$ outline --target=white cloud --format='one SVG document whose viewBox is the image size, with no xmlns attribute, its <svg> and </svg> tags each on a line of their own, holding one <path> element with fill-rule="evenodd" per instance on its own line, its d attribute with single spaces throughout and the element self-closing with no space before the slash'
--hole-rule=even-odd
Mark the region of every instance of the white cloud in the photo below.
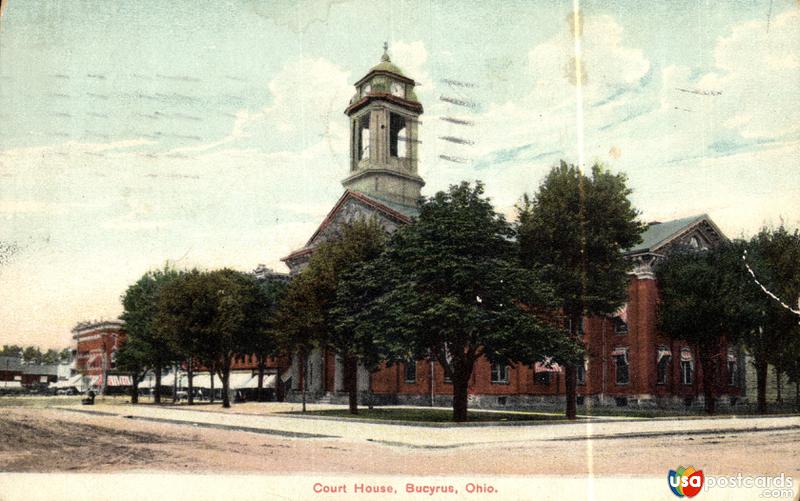
<svg viewBox="0 0 800 501">
<path fill-rule="evenodd" d="M 413 42 L 397 41 L 390 44 L 389 50 L 392 61 L 403 71 L 403 73 L 416 81 L 418 85 L 417 90 L 418 93 L 428 93 L 432 91 L 433 83 L 432 79 L 428 70 L 428 53 L 423 41 L 419 40 Z"/>
</svg>

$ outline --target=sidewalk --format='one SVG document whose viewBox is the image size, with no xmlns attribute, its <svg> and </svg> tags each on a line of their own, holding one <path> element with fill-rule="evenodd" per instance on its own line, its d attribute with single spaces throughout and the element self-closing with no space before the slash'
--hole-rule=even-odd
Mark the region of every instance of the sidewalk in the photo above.
<svg viewBox="0 0 800 501">
<path fill-rule="evenodd" d="M 463 427 L 434 427 L 410 424 L 398 425 L 343 419 L 318 419 L 295 415 L 283 416 L 276 414 L 245 414 L 150 406 L 97 405 L 93 408 L 57 407 L 63 412 L 82 412 L 100 416 L 147 420 L 182 425 L 208 427 L 273 434 L 293 439 L 333 438 L 351 442 L 369 441 L 388 445 L 430 449 L 443 449 L 505 443 L 519 444 L 525 442 L 619 439 L 666 435 L 681 436 L 693 434 L 775 432 L 800 429 L 800 417 L 752 417 L 720 419 L 662 420 L 597 420 L 574 423 L 566 422 L 509 426 L 487 425 Z"/>
</svg>

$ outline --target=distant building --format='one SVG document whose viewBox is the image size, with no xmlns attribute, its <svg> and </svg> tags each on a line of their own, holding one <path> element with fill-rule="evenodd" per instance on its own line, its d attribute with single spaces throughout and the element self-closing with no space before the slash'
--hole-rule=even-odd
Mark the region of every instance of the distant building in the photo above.
<svg viewBox="0 0 800 501">
<path fill-rule="evenodd" d="M 92 388 L 102 393 L 106 393 L 110 387 L 130 386 L 131 382 L 128 375 L 118 373 L 116 369 L 116 353 L 125 341 L 126 336 L 123 322 L 116 320 L 96 321 L 78 323 L 72 330 L 74 346 L 74 369 L 84 377 L 81 385 L 85 388 Z"/>
<path fill-rule="evenodd" d="M 22 362 L 20 357 L 0 356 L 0 393 L 19 391 L 23 390 L 22 383 L 22 378 L 23 374 L 22 367 Z"/>
<path fill-rule="evenodd" d="M 253 270 L 253 275 L 259 280 L 274 280 L 282 282 L 290 282 L 291 276 L 287 273 L 277 272 L 263 264 L 259 264 L 256 269 Z"/>
<path fill-rule="evenodd" d="M 0 390 L 14 388 L 31 390 L 34 389 L 42 389 L 59 380 L 59 375 L 63 374 L 64 368 L 59 364 L 44 364 L 24 363 L 20 357 L 14 357 L 2 356 L 0 359 Z M 67 368 L 67 378 L 69 375 L 69 369 Z"/>
</svg>

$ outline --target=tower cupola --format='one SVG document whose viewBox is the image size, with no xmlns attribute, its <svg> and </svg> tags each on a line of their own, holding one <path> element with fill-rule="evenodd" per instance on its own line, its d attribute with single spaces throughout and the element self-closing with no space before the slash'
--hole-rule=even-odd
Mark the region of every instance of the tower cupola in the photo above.
<svg viewBox="0 0 800 501">
<path fill-rule="evenodd" d="M 344 113 L 350 118 L 351 141 L 350 146 L 350 174 L 341 182 L 345 187 L 378 199 L 407 206 L 416 206 L 425 181 L 418 175 L 419 116 L 424 112 L 414 91 L 416 82 L 405 75 L 390 59 L 388 52 L 388 44 L 384 44 L 384 52 L 379 63 L 368 71 L 366 75 L 355 83 L 356 92 Z"/>
</svg>

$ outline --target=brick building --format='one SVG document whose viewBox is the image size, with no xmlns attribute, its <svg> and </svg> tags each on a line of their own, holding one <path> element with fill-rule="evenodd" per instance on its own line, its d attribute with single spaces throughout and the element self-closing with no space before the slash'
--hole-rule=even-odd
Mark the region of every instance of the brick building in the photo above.
<svg viewBox="0 0 800 501">
<path fill-rule="evenodd" d="M 668 339 L 656 330 L 656 307 L 658 291 L 652 266 L 678 246 L 710 248 L 726 238 L 706 214 L 662 223 L 652 222 L 643 233 L 643 243 L 626 251 L 631 264 L 627 304 L 614 316 L 584 318 L 582 337 L 587 349 L 587 359 L 578 372 L 580 403 L 647 406 L 652 405 L 690 405 L 701 401 L 701 368 L 697 362 L 697 356 L 686 343 Z M 385 51 L 381 62 L 355 83 L 356 92 L 345 111 L 350 120 L 351 140 L 350 174 L 342 181 L 345 191 L 319 227 L 303 247 L 283 258 L 293 274 L 299 273 L 306 265 L 315 247 L 335 234 L 338 226 L 358 218 L 374 218 L 389 232 L 410 221 L 418 213 L 417 202 L 424 182 L 417 173 L 419 116 L 424 112 L 414 93 L 415 82 L 390 61 Z M 564 400 L 564 374 L 557 365 L 539 363 L 532 366 L 496 366 L 482 359 L 476 364 L 469 389 L 471 405 L 495 407 L 562 404 Z M 383 368 L 373 373 L 359 369 L 358 387 L 365 398 L 386 403 L 449 404 L 453 386 L 446 380 L 442 366 L 427 359 Z M 344 400 L 342 361 L 331 352 L 317 350 L 308 359 L 306 389 L 312 397 L 323 401 Z M 741 392 L 744 365 L 741 353 L 734 347 L 722 346 L 718 395 L 727 396 L 721 402 L 735 403 Z M 296 398 L 301 388 L 299 361 L 295 357 L 291 366 L 281 377 L 293 390 L 289 397 Z"/>
<path fill-rule="evenodd" d="M 83 376 L 81 383 L 82 388 L 91 388 L 102 393 L 110 391 L 118 391 L 122 388 L 131 386 L 131 382 L 127 374 L 118 373 L 116 369 L 116 353 L 125 341 L 124 324 L 117 320 L 103 321 L 81 322 L 72 329 L 73 347 L 73 369 Z"/>
</svg>

